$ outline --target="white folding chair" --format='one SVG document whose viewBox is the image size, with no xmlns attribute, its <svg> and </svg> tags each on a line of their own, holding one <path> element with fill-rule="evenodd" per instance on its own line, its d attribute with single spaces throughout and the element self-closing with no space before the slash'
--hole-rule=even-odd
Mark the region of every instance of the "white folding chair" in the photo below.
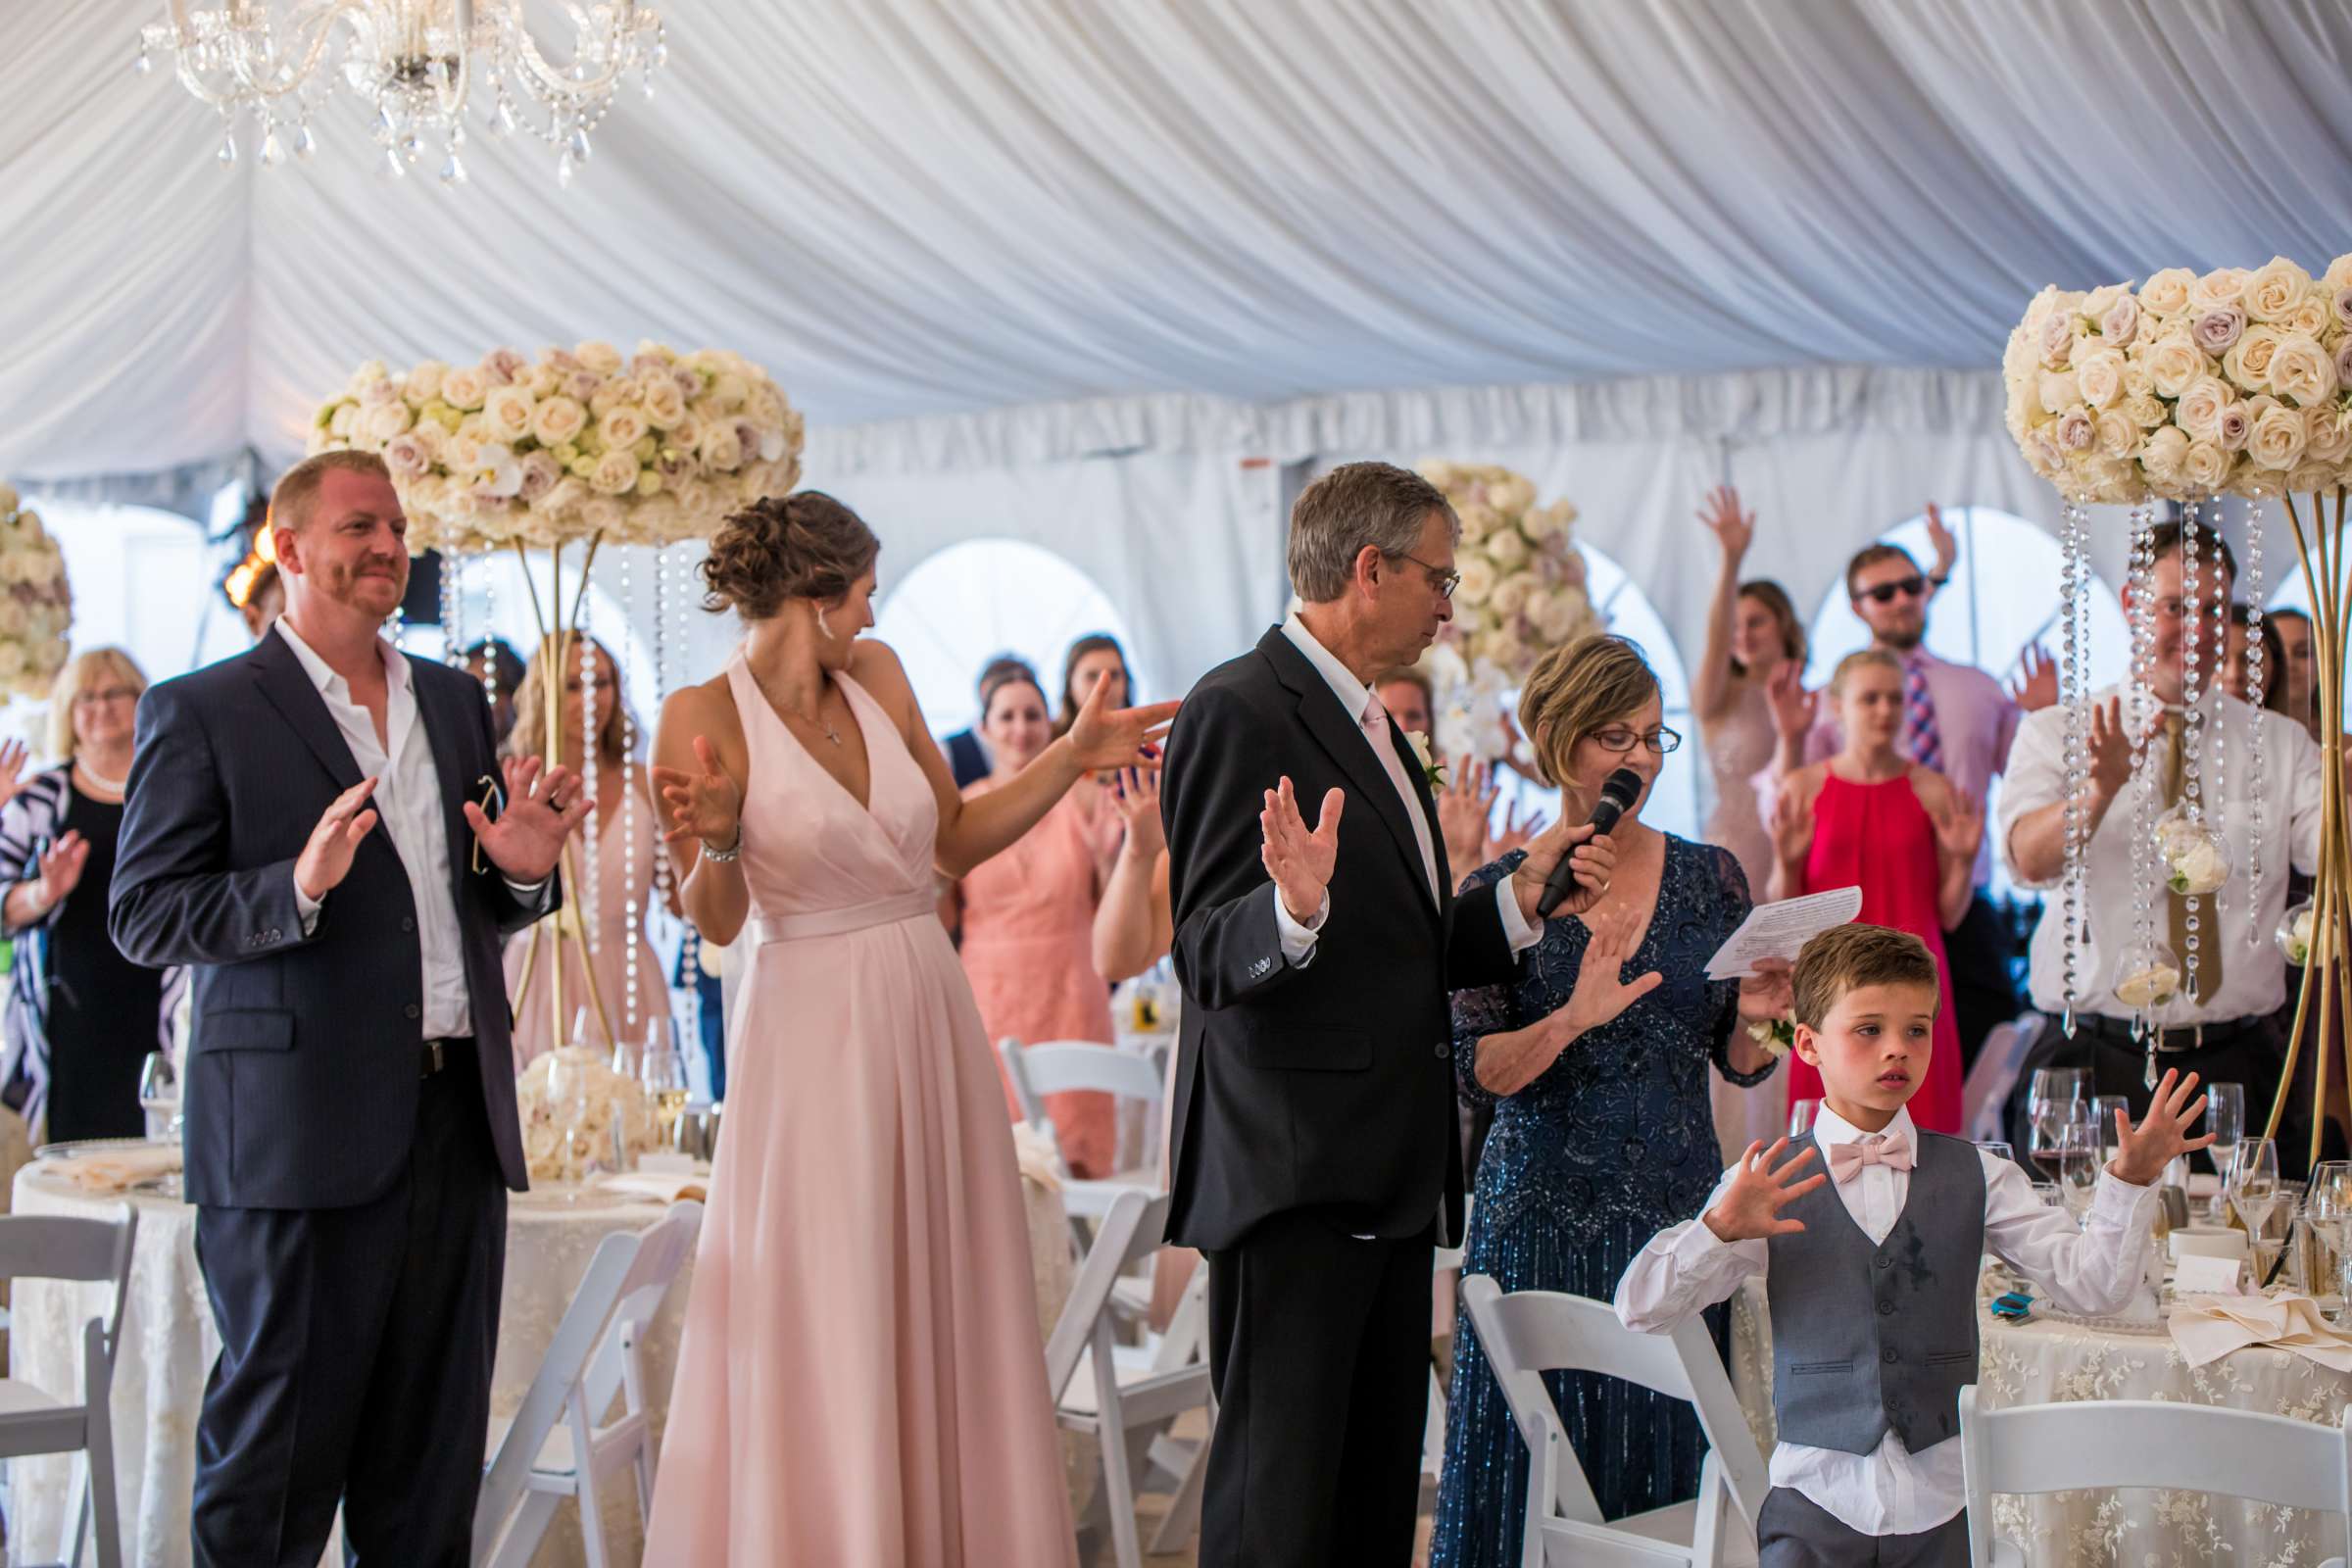
<svg viewBox="0 0 2352 1568">
<path fill-rule="evenodd" d="M 1425 1506 L 1434 1501 L 1442 1479 L 1448 1409 L 1445 1387 L 1440 1378 L 1438 1365 L 1433 1357 L 1429 1371 L 1429 1396 L 1425 1424 L 1422 1470 L 1420 1479 L 1421 1498 Z M 1459 1245 L 1433 1250 L 1433 1278 L 1462 1267 L 1467 1247 Z"/>
<path fill-rule="evenodd" d="M 1724 1367 L 1702 1321 L 1694 1317 L 1666 1337 L 1626 1330 L 1609 1304 L 1571 1295 L 1530 1291 L 1504 1295 L 1490 1276 L 1472 1275 L 1463 1281 L 1463 1303 L 1531 1455 L 1521 1568 L 1649 1568 L 1665 1564 L 1722 1566 L 1755 1561 L 1754 1524 L 1769 1487 L 1767 1468 L 1742 1416 Z M 1612 1376 L 1694 1404 L 1710 1448 L 1702 1464 L 1698 1498 L 1611 1522 L 1604 1521 L 1541 1373 L 1572 1369 Z"/>
<path fill-rule="evenodd" d="M 657 1455 L 650 1429 L 641 1348 L 644 1336 L 696 1244 L 703 1208 L 692 1200 L 674 1203 L 659 1221 L 639 1232 L 610 1234 L 599 1244 L 514 1418 L 493 1425 L 491 1450 L 475 1514 L 471 1562 L 478 1568 L 519 1568 L 528 1563 L 563 1498 L 576 1498 L 587 1568 L 608 1568 L 599 1485 L 624 1466 L 634 1467 L 641 1519 L 650 1517 Z M 599 1424 L 618 1394 L 622 1410 L 609 1423 Z"/>
<path fill-rule="evenodd" d="M 1162 1075 L 1150 1059 L 1103 1044 L 1063 1041 L 1025 1046 L 1009 1036 L 999 1043 L 998 1050 L 1022 1117 L 1051 1143 L 1061 1159 L 1059 1142 L 1045 1102 L 1048 1095 L 1071 1092 L 1093 1092 L 1141 1101 L 1155 1110 L 1164 1099 Z M 1065 1180 L 1063 1194 L 1065 1208 L 1073 1218 L 1101 1217 L 1122 1191 L 1137 1190 L 1150 1194 L 1165 1191 L 1157 1169 L 1124 1172 L 1099 1180 Z"/>
<path fill-rule="evenodd" d="M 1189 1360 L 1180 1365 L 1123 1364 L 1112 1340 L 1112 1291 L 1128 1263 L 1151 1257 L 1160 1247 L 1169 1198 L 1129 1190 L 1113 1198 L 1046 1348 L 1048 1379 L 1060 1426 L 1097 1438 L 1102 1462 L 1096 1490 L 1081 1521 L 1082 1534 L 1099 1528 L 1106 1515 L 1119 1568 L 1140 1568 L 1142 1559 L 1135 1506 L 1137 1492 L 1152 1489 L 1155 1470 L 1172 1482 L 1171 1521 L 1182 1511 L 1198 1512 L 1198 1489 L 1192 1480 L 1206 1450 L 1206 1440 L 1188 1450 L 1166 1434 L 1186 1411 L 1210 1407 L 1210 1373 L 1204 1361 Z"/>
<path fill-rule="evenodd" d="M 114 1368 L 137 1226 L 137 1211 L 126 1201 L 115 1221 L 48 1216 L 0 1216 L 0 1278 L 113 1283 L 113 1296 L 106 1315 L 86 1320 L 82 1336 L 81 1403 L 70 1406 L 32 1384 L 13 1378 L 0 1379 L 0 1459 L 79 1451 L 62 1562 L 80 1564 L 85 1543 L 93 1538 L 98 1568 L 120 1568 L 122 1560 L 110 1403 Z"/>
<path fill-rule="evenodd" d="M 2272 1414 L 2170 1401 L 2140 1400 L 2082 1401 L 1985 1410 L 1973 1384 L 1961 1391 L 1959 1403 L 1971 1562 L 1979 1568 L 2026 1561 L 2015 1544 L 1992 1537 L 1992 1498 L 1996 1494 L 2031 1494 L 2067 1491 L 2124 1488 L 2197 1492 L 2329 1514 L 2322 1549 L 2334 1553 L 2317 1568 L 2342 1568 L 2352 1514 L 2352 1409 L 2333 1427 Z"/>
<path fill-rule="evenodd" d="M 1968 1072 L 1963 1088 L 1963 1128 L 1973 1141 L 2005 1141 L 2008 1135 L 2003 1129 L 2004 1111 L 2027 1054 L 2039 1036 L 2043 1021 L 2037 1012 L 2029 1011 L 1990 1030 Z"/>
</svg>

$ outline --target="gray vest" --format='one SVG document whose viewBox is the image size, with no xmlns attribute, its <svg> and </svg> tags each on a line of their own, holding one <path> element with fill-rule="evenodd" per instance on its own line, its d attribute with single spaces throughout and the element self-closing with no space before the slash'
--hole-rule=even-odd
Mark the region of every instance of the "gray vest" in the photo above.
<svg viewBox="0 0 2352 1568">
<path fill-rule="evenodd" d="M 1833 1180 L 1788 1205 L 1782 1214 L 1803 1221 L 1803 1232 L 1769 1238 L 1767 1282 L 1774 1353 L 1774 1403 L 1781 1441 L 1864 1455 L 1875 1450 L 1890 1428 L 1912 1453 L 1958 1435 L 1957 1396 L 1978 1370 L 1977 1296 L 1984 1229 L 1984 1180 L 1979 1151 L 1966 1141 L 1919 1131 L 1905 1205 L 1883 1245 L 1875 1247 L 1845 1207 Z M 1788 1157 L 1814 1145 L 1809 1135 L 1789 1144 Z"/>
</svg>

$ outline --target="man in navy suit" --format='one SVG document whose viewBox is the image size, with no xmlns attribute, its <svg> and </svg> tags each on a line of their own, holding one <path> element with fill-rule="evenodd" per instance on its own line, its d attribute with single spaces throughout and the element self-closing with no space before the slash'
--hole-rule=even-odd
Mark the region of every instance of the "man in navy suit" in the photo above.
<svg viewBox="0 0 2352 1568">
<path fill-rule="evenodd" d="M 382 463 L 370 455 L 339 451 L 305 461 L 280 479 L 270 507 L 287 609 L 253 651 L 152 688 L 143 697 L 109 916 L 115 942 L 133 962 L 192 968 L 194 1016 L 185 1080 L 185 1192 L 198 1208 L 197 1248 L 222 1345 L 200 1412 L 192 1530 L 195 1561 L 216 1568 L 317 1564 L 340 1501 L 352 1564 L 464 1568 L 482 1467 L 504 1256 L 507 1192 L 527 1186 L 516 1112 L 500 939 L 556 908 L 561 848 L 590 808 L 568 769 L 496 758 L 483 691 L 461 670 L 402 655 L 379 635 L 407 588 L 406 517 Z"/>
</svg>

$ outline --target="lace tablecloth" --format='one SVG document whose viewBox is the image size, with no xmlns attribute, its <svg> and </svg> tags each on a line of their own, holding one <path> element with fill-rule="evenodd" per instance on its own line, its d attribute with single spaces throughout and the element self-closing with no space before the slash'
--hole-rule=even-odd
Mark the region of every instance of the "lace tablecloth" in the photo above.
<svg viewBox="0 0 2352 1568">
<path fill-rule="evenodd" d="M 2160 1326 L 2128 1331 L 2046 1317 L 2013 1325 L 1989 1316 L 1980 1302 L 1980 1398 L 1990 1407 L 2100 1399 L 2167 1399 L 2272 1413 L 2333 1426 L 2352 1397 L 2352 1380 L 2287 1351 L 2253 1346 L 2192 1370 Z M 2199 1568 L 2218 1563 L 2236 1568 L 2313 1568 L 2330 1554 L 2315 1514 L 2196 1493 L 2124 1489 L 1994 1497 L 1995 1532 L 2021 1546 L 2035 1568 Z M 1735 1389 L 1761 1448 L 1768 1456 L 1774 1442 L 1770 1332 L 1762 1286 L 1753 1281 L 1733 1303 L 1731 1370 Z"/>
</svg>

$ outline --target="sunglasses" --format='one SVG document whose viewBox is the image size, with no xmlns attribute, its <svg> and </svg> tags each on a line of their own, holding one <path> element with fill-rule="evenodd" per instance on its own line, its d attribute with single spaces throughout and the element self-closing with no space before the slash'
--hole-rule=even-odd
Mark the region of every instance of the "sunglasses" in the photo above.
<svg viewBox="0 0 2352 1568">
<path fill-rule="evenodd" d="M 1915 574 L 1857 591 L 1853 596 L 1857 602 L 1865 598 L 1881 605 L 1888 604 L 1898 597 L 1918 598 L 1926 591 L 1926 580 L 1923 576 Z"/>
</svg>

